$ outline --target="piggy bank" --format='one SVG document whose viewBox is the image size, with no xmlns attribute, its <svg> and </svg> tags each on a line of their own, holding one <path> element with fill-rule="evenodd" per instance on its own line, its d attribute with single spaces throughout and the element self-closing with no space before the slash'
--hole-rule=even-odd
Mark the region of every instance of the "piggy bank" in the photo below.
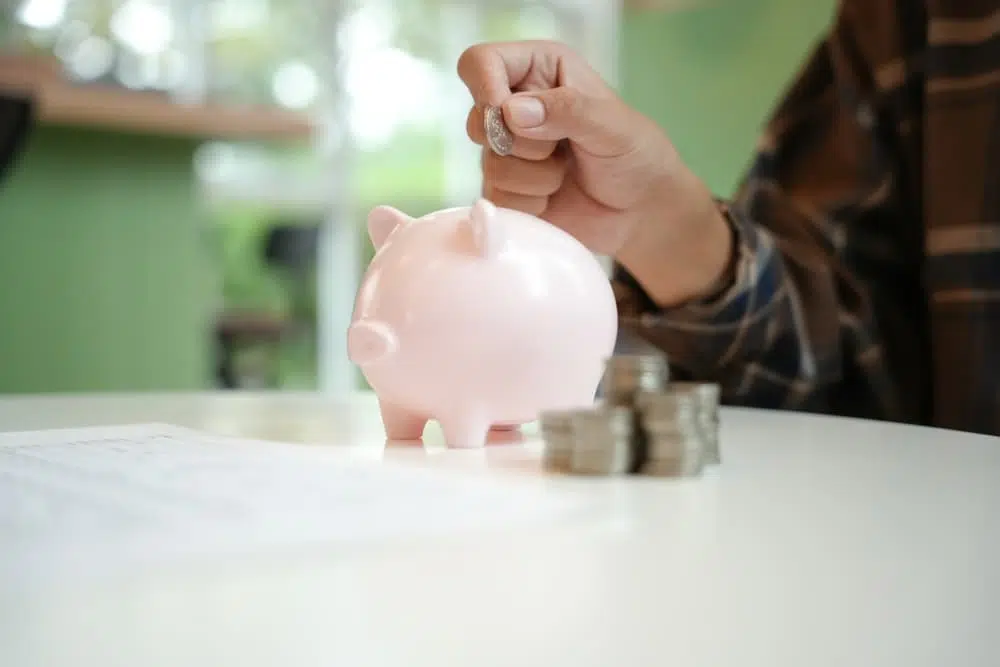
<svg viewBox="0 0 1000 667">
<path fill-rule="evenodd" d="M 368 218 L 368 231 L 376 251 L 360 285 L 348 334 L 348 356 L 359 368 L 376 394 L 388 440 L 419 440 L 429 419 L 438 421 L 448 447 L 481 447 L 492 429 L 510 429 L 537 419 L 541 411 L 593 406 L 606 359 L 611 356 L 617 336 L 618 318 L 616 303 L 608 277 L 594 255 L 571 235 L 531 215 L 500 208 L 481 198 L 474 206 L 446 209 L 416 219 L 386 205 L 374 208 Z"/>
</svg>

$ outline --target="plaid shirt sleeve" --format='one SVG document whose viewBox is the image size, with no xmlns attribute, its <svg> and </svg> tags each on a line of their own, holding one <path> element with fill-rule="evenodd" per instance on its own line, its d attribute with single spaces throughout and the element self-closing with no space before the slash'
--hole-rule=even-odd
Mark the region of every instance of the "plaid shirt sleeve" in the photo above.
<svg viewBox="0 0 1000 667">
<path fill-rule="evenodd" d="M 841 414 L 887 419 L 901 418 L 897 395 L 898 381 L 886 361 L 872 302 L 881 282 L 891 279 L 884 240 L 855 231 L 874 217 L 898 215 L 897 180 L 888 143 L 874 132 L 866 97 L 871 81 L 841 15 L 828 37 L 818 46 L 767 126 L 748 176 L 726 212 L 736 237 L 735 281 L 712 300 L 669 309 L 657 308 L 622 266 L 615 266 L 613 278 L 623 332 L 635 334 L 667 353 L 675 377 L 720 383 L 726 404 Z"/>
</svg>

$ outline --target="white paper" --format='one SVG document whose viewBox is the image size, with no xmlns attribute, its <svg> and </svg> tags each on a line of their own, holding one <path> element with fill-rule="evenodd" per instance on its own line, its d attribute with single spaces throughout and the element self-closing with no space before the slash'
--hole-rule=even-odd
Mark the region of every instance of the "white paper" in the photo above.
<svg viewBox="0 0 1000 667">
<path fill-rule="evenodd" d="M 564 499 L 513 485 L 384 462 L 358 461 L 336 454 L 336 448 L 234 440 L 165 425 L 135 426 L 0 434 L 0 576 L 15 578 L 76 570 L 83 572 L 172 562 L 179 557 L 248 554 L 314 545 L 355 544 L 375 540 L 460 533 L 478 529 L 518 525 L 552 518 L 575 505 Z"/>
</svg>

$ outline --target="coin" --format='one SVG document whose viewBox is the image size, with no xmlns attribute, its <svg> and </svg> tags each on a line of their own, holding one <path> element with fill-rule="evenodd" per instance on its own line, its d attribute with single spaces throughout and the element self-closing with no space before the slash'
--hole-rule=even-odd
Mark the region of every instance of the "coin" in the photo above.
<svg viewBox="0 0 1000 667">
<path fill-rule="evenodd" d="M 618 355 L 606 360 L 604 377 L 602 379 L 601 394 L 609 405 L 634 406 L 637 393 L 642 392 L 657 392 L 665 390 L 669 381 L 669 368 L 666 358 L 661 355 Z"/>
<path fill-rule="evenodd" d="M 648 459 L 641 468 L 641 474 L 653 477 L 684 478 L 699 477 L 703 471 L 704 465 L 701 457 L 693 457 L 677 456 L 679 457 L 668 458 Z"/>
<path fill-rule="evenodd" d="M 674 477 L 690 477 L 700 475 L 705 465 L 705 457 L 704 444 L 700 434 L 681 435 L 667 434 L 649 436 L 648 454 L 640 469 L 641 474 Z"/>
<path fill-rule="evenodd" d="M 541 432 L 544 445 L 543 465 L 547 469 L 555 471 L 568 471 L 572 461 L 574 438 L 572 423 L 573 411 L 544 411 L 539 418 L 539 428 Z"/>
<path fill-rule="evenodd" d="M 501 107 L 487 106 L 484 116 L 484 124 L 486 137 L 489 145 L 494 152 L 501 156 L 507 156 L 511 154 L 513 148 L 514 138 L 507 126 L 503 118 Z"/>
<path fill-rule="evenodd" d="M 668 427 L 675 427 L 692 426 L 698 424 L 702 416 L 702 404 L 698 395 L 692 390 L 680 388 L 676 385 L 672 385 L 663 391 L 651 391 L 647 389 L 641 389 L 637 391 L 634 400 L 635 409 L 641 416 L 643 423 L 651 427 L 661 425 Z"/>
<path fill-rule="evenodd" d="M 572 416 L 573 448 L 571 463 L 572 473 L 588 475 L 620 475 L 629 473 L 632 467 L 633 455 L 632 441 L 633 435 L 633 413 L 629 408 L 613 406 L 605 406 L 577 412 Z"/>
<path fill-rule="evenodd" d="M 608 358 L 605 362 L 606 369 L 628 370 L 635 372 L 644 371 L 651 372 L 663 373 L 667 372 L 667 360 L 664 355 L 656 354 L 620 354 Z"/>
<path fill-rule="evenodd" d="M 699 426 L 703 432 L 705 443 L 706 463 L 716 465 L 722 461 L 719 449 L 719 409 L 721 389 L 719 385 L 714 383 L 700 383 L 686 382 L 684 383 L 674 383 L 677 388 L 693 392 L 698 398 L 700 402 L 699 417 Z"/>
<path fill-rule="evenodd" d="M 713 383 L 671 382 L 667 358 L 660 354 L 621 354 L 607 359 L 601 385 L 602 395 L 595 406 L 581 410 L 543 413 L 541 420 L 541 431 L 546 444 L 545 463 L 547 468 L 566 470 L 576 474 L 605 476 L 636 473 L 664 477 L 698 477 L 706 465 L 719 463 L 718 440 L 719 386 Z"/>
<path fill-rule="evenodd" d="M 690 477 L 700 475 L 705 463 L 705 437 L 701 422 L 701 398 L 693 388 L 672 385 L 663 391 L 653 391 L 643 390 L 637 393 L 635 409 L 647 441 L 646 456 L 640 470 L 643 474 L 667 477 Z"/>
</svg>

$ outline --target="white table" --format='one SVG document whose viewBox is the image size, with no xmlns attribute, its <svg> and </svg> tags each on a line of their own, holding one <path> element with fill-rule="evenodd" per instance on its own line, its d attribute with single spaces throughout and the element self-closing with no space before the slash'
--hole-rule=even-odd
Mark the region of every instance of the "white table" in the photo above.
<svg viewBox="0 0 1000 667">
<path fill-rule="evenodd" d="M 689 482 L 555 477 L 541 473 L 530 428 L 525 445 L 495 446 L 483 452 L 434 451 L 441 434 L 430 430 L 428 453 L 418 448 L 392 448 L 385 454 L 429 465 L 463 465 L 469 474 L 530 476 L 544 489 L 574 489 L 599 502 L 593 515 L 571 525 L 488 538 L 450 539 L 346 556 L 313 553 L 265 568 L 246 566 L 184 577 L 135 581 L 126 586 L 61 591 L 0 608 L 0 662 L 7 667 L 65 664 L 83 667 L 119 665 L 250 666 L 533 667 L 692 666 L 787 667 L 975 667 L 1000 664 L 1000 439 L 926 429 L 801 415 L 729 410 L 723 412 L 722 466 L 703 479 Z M 0 400 L 0 430 L 161 421 L 216 432 L 378 452 L 385 446 L 371 396 L 283 395 L 239 395 L 17 398 Z"/>
</svg>

